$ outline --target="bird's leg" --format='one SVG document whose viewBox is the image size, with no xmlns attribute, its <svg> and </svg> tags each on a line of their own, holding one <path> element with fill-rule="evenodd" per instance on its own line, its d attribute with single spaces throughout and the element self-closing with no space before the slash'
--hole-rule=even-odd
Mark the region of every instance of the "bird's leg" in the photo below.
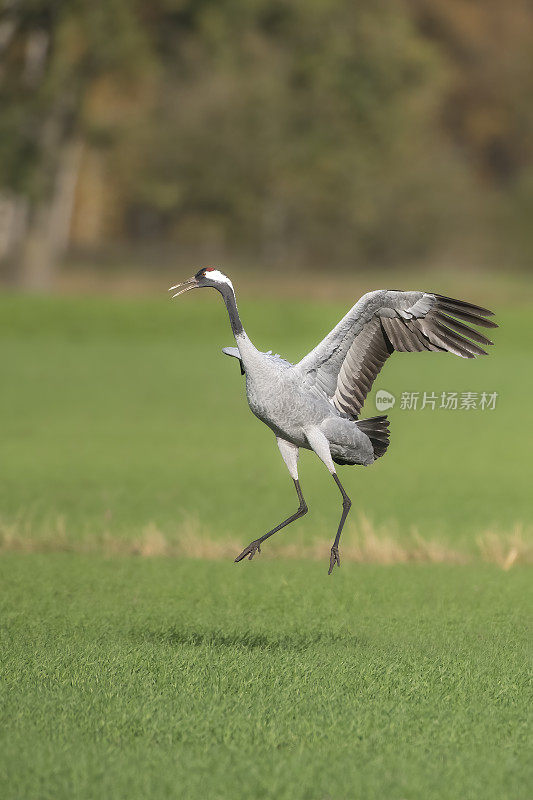
<svg viewBox="0 0 533 800">
<path fill-rule="evenodd" d="M 283 458 L 293 479 L 299 501 L 299 507 L 297 511 L 277 526 L 259 538 L 250 543 L 235 560 L 236 563 L 247 557 L 250 561 L 258 551 L 260 553 L 260 545 L 267 539 L 275 533 L 307 513 L 308 509 L 299 483 L 297 465 L 299 451 L 295 445 L 277 436 L 277 443 Z"/>
<path fill-rule="evenodd" d="M 339 542 L 343 527 L 351 506 L 351 501 L 344 489 L 335 471 L 333 477 L 342 495 L 343 501 L 342 505 L 343 509 L 337 533 L 331 549 L 330 560 L 330 566 L 328 571 L 328 575 L 332 573 L 335 564 L 340 567 L 340 558 L 338 548 Z"/>
<path fill-rule="evenodd" d="M 347 516 L 351 506 L 351 502 L 340 481 L 336 473 L 335 466 L 331 454 L 329 441 L 322 431 L 317 426 L 306 430 L 306 436 L 310 446 L 326 466 L 334 479 L 342 495 L 343 501 L 343 509 L 337 533 L 333 544 L 331 548 L 330 563 L 328 574 L 331 574 L 335 565 L 340 566 L 340 560 L 338 546 L 343 527 Z"/>
<path fill-rule="evenodd" d="M 271 530 L 258 539 L 251 542 L 234 561 L 238 562 L 247 557 L 250 561 L 258 551 L 260 554 L 260 546 L 264 541 L 277 532 L 294 521 L 306 514 L 308 510 L 298 479 L 293 479 L 299 500 L 299 507 L 297 511 Z"/>
</svg>

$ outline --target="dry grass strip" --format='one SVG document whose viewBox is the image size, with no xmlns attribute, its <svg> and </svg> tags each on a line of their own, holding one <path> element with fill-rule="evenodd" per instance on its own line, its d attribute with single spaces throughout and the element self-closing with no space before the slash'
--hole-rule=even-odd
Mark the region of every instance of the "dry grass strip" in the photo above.
<svg viewBox="0 0 533 800">
<path fill-rule="evenodd" d="M 79 539 L 70 537 L 63 516 L 36 535 L 28 521 L 0 522 L 0 551 L 100 553 L 109 556 L 124 556 L 189 558 L 211 560 L 232 560 L 248 542 L 233 538 L 213 539 L 196 519 L 188 519 L 170 535 L 163 532 L 153 523 L 148 524 L 136 539 L 127 539 L 107 532 Z M 381 564 L 426 563 L 467 564 L 481 561 L 498 565 L 506 571 L 519 564 L 533 564 L 533 528 L 518 524 L 510 531 L 483 531 L 476 538 L 474 548 L 461 550 L 435 539 L 425 539 L 414 529 L 407 536 L 401 536 L 393 524 L 375 526 L 366 516 L 360 516 L 357 522 L 347 528 L 342 544 L 342 558 L 344 562 Z M 268 542 L 262 550 L 261 557 L 267 558 L 321 561 L 329 559 L 330 539 L 316 539 L 306 542 L 301 533 L 291 538 L 281 537 Z"/>
</svg>

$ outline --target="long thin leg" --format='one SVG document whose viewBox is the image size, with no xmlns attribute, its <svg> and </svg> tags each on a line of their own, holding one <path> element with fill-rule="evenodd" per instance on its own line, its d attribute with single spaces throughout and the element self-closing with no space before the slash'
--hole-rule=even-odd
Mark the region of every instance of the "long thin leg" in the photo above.
<svg viewBox="0 0 533 800">
<path fill-rule="evenodd" d="M 327 467 L 335 481 L 341 493 L 343 499 L 342 504 L 342 513 L 337 532 L 334 542 L 331 548 L 330 559 L 330 563 L 328 574 L 331 574 L 335 565 L 340 566 L 340 559 L 338 547 L 341 534 L 348 514 L 351 507 L 351 501 L 338 478 L 330 450 L 329 442 L 324 434 L 317 428 L 313 428 L 305 432 L 310 446 Z"/>
<path fill-rule="evenodd" d="M 259 538 L 251 542 L 241 553 L 235 560 L 236 563 L 247 557 L 250 561 L 258 551 L 260 553 L 260 545 L 267 539 L 275 533 L 307 513 L 308 509 L 299 483 L 297 467 L 298 453 L 298 448 L 294 445 L 278 437 L 277 441 L 279 449 L 293 479 L 299 501 L 299 507 L 296 512 L 290 516 L 274 528 Z"/>
<path fill-rule="evenodd" d="M 340 567 L 340 558 L 338 548 L 340 538 L 346 519 L 351 507 L 351 501 L 344 489 L 335 471 L 333 477 L 342 495 L 343 500 L 342 505 L 343 510 L 334 542 L 331 549 L 330 564 L 328 574 L 332 573 L 335 564 Z"/>
</svg>

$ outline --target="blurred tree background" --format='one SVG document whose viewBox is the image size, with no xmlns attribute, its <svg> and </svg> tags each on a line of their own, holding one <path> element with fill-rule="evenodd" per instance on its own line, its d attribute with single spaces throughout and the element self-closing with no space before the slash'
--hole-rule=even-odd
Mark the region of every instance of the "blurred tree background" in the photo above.
<svg viewBox="0 0 533 800">
<path fill-rule="evenodd" d="M 119 247 L 138 250 L 154 244 L 195 264 L 210 260 L 244 262 L 250 266 L 346 268 L 353 266 L 393 266 L 422 261 L 526 268 L 533 254 L 533 8 L 528 0 L 257 0 L 55 0 L 2 0 L 0 23 L 0 262 L 3 279 L 34 289 L 50 289 L 66 256 L 81 252 L 97 256 Z"/>
</svg>

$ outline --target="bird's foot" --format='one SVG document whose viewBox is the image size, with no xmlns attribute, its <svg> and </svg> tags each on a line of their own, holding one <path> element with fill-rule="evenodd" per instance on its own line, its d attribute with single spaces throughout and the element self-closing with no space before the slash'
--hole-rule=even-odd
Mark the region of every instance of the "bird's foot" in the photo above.
<svg viewBox="0 0 533 800">
<path fill-rule="evenodd" d="M 330 564 L 328 572 L 328 575 L 332 574 L 333 569 L 336 564 L 340 568 L 340 559 L 338 547 L 334 545 L 331 549 L 330 560 Z"/>
<path fill-rule="evenodd" d="M 235 563 L 239 562 L 248 556 L 248 560 L 252 560 L 255 554 L 261 552 L 260 547 L 260 540 L 253 540 L 235 559 Z"/>
</svg>

